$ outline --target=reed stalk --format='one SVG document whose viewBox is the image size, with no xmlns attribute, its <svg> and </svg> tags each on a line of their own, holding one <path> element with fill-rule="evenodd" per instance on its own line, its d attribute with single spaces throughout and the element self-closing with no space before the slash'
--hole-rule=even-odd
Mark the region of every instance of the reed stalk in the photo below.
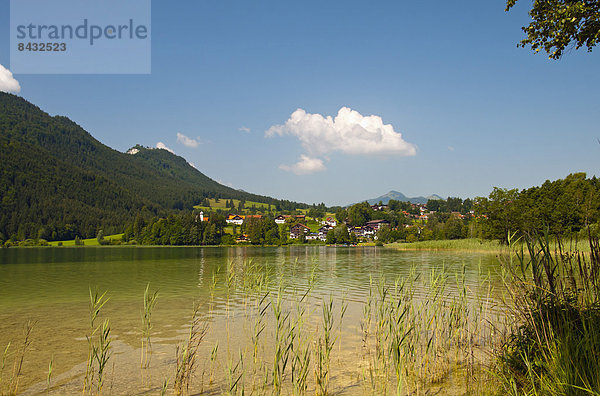
<svg viewBox="0 0 600 396">
<path fill-rule="evenodd" d="M 9 349 L 10 350 L 11 343 L 9 342 L 6 346 L 4 350 L 2 355 L 2 359 L 0 363 L 0 394 L 3 395 L 4 393 L 4 371 L 7 360 L 10 355 Z"/>
<path fill-rule="evenodd" d="M 94 357 L 97 367 L 97 373 L 96 390 L 98 395 L 101 394 L 104 383 L 104 376 L 106 367 L 111 355 L 111 341 L 110 333 L 111 331 L 110 322 L 107 318 L 99 328 L 98 337 L 98 341 L 96 345 L 94 345 Z"/>
<path fill-rule="evenodd" d="M 290 331 L 290 312 L 283 310 L 282 302 L 284 291 L 283 285 L 280 283 L 275 299 L 270 302 L 273 309 L 275 331 L 274 338 L 274 347 L 275 349 L 273 358 L 272 373 L 273 390 L 276 394 L 280 394 L 282 390 L 282 386 L 293 343 L 293 332 Z"/>
<path fill-rule="evenodd" d="M 218 354 L 218 349 L 219 345 L 217 341 L 211 351 L 210 359 L 209 380 L 209 384 L 212 384 L 214 379 L 213 376 L 214 372 L 214 368 L 217 360 Z"/>
<path fill-rule="evenodd" d="M 512 304 L 511 314 L 516 320 L 499 351 L 499 373 L 505 392 L 515 394 L 591 395 L 600 393 L 600 332 L 600 247 L 597 239 L 589 237 L 590 253 L 563 251 L 560 241 L 556 242 L 558 248 L 553 253 L 548 233 L 526 238 L 524 247 L 517 251 L 515 264 L 505 259 L 504 264 L 510 276 L 507 286 Z"/>
<path fill-rule="evenodd" d="M 162 383 L 161 388 L 161 393 L 160 391 L 161 396 L 165 396 L 167 394 L 169 383 L 169 379 L 167 378 L 165 378 Z"/>
<path fill-rule="evenodd" d="M 292 355 L 290 368 L 291 374 L 292 391 L 296 395 L 300 395 L 306 392 L 308 385 L 307 381 L 310 369 L 311 355 L 311 340 L 305 328 L 305 324 L 307 311 L 307 298 L 312 287 L 310 284 L 307 290 L 296 302 L 295 307 L 295 314 L 290 331 L 291 335 L 291 351 Z"/>
<path fill-rule="evenodd" d="M 174 391 L 176 395 L 185 395 L 189 394 L 189 389 L 192 378 L 197 367 L 199 348 L 208 330 L 208 322 L 199 315 L 200 306 L 195 304 L 191 320 L 190 329 L 186 340 L 183 345 L 176 346 L 176 370 L 174 382 Z"/>
<path fill-rule="evenodd" d="M 237 361 L 235 365 L 233 365 L 233 361 L 229 360 L 227 367 L 226 375 L 228 384 L 228 388 L 226 393 L 232 395 L 241 394 L 241 395 L 245 394 L 245 390 L 244 375 L 245 375 L 244 362 L 245 358 L 243 353 L 240 349 Z"/>
<path fill-rule="evenodd" d="M 8 388 L 8 395 L 16 395 L 18 392 L 20 379 L 22 375 L 23 364 L 25 359 L 26 354 L 32 342 L 31 334 L 36 323 L 28 320 L 24 327 L 23 332 L 23 340 L 17 352 L 14 360 L 12 373 Z M 3 360 L 3 364 L 8 350 L 8 346 L 7 346 Z"/>
<path fill-rule="evenodd" d="M 48 369 L 47 380 L 47 392 L 45 393 L 49 394 L 51 385 L 51 379 L 53 367 L 53 357 L 52 357 L 49 363 Z"/>
<path fill-rule="evenodd" d="M 322 300 L 322 331 L 321 335 L 317 341 L 316 352 L 315 382 L 317 387 L 317 394 L 322 395 L 328 395 L 329 393 L 330 372 L 331 352 L 336 341 L 337 337 L 333 336 L 334 321 L 333 312 L 333 299 L 330 295 L 329 302 Z"/>
<path fill-rule="evenodd" d="M 150 367 L 150 363 L 152 351 L 151 336 L 152 324 L 151 317 L 158 298 L 158 290 L 151 294 L 149 291 L 150 284 L 148 283 L 144 292 L 144 296 L 142 318 L 142 324 L 141 331 L 142 335 L 141 340 L 141 347 L 140 368 L 145 369 Z"/>
<path fill-rule="evenodd" d="M 107 302 L 106 291 L 102 294 L 100 294 L 97 288 L 93 294 L 90 286 L 89 291 L 89 334 L 86 335 L 88 346 L 88 355 L 86 369 L 83 386 L 82 394 L 86 395 L 86 392 L 91 392 L 93 385 L 95 373 L 94 371 L 95 363 L 98 353 L 98 345 L 95 340 L 96 335 L 101 329 L 102 325 L 98 326 L 95 325 L 96 320 L 100 314 L 101 310 Z"/>
</svg>

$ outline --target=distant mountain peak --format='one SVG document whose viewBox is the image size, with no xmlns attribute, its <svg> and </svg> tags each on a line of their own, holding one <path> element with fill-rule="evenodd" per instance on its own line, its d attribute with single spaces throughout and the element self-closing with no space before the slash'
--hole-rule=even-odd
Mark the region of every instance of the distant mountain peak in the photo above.
<svg viewBox="0 0 600 396">
<path fill-rule="evenodd" d="M 392 190 L 387 193 L 381 196 L 374 198 L 365 200 L 372 205 L 381 202 L 386 205 L 390 200 L 393 200 L 405 202 L 409 202 L 417 204 L 425 204 L 430 199 L 444 199 L 439 196 L 435 194 L 433 194 L 427 197 L 422 196 L 416 197 L 408 197 L 404 194 L 394 190 Z"/>
<path fill-rule="evenodd" d="M 434 195 L 431 195 L 427 197 L 425 197 L 429 200 L 443 200 L 445 199 L 440 196 L 436 194 L 432 194 Z"/>
</svg>

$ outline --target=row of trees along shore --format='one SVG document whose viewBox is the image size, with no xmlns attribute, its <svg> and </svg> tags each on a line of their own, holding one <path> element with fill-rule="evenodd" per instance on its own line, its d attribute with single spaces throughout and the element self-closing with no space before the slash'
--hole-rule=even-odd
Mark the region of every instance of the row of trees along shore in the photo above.
<svg viewBox="0 0 600 396">
<path fill-rule="evenodd" d="M 329 232 L 325 243 L 352 243 L 361 241 L 352 232 L 348 232 L 348 227 L 361 226 L 372 220 L 388 220 L 390 225 L 381 228 L 376 235 L 378 240 L 385 243 L 394 242 L 473 238 L 498 240 L 506 244 L 508 235 L 530 235 L 546 230 L 552 235 L 561 238 L 587 236 L 588 231 L 597 236 L 600 232 L 600 180 L 595 177 L 589 178 L 583 173 L 577 173 L 555 181 L 547 181 L 540 186 L 521 190 L 494 188 L 488 197 L 480 197 L 473 199 L 449 198 L 445 200 L 430 200 L 425 206 L 392 200 L 380 210 L 365 202 L 346 207 L 327 208 L 323 205 L 315 205 L 307 211 L 308 216 L 304 222 L 314 229 L 328 213 L 333 213 L 339 225 Z M 175 214 L 162 218 L 150 216 L 139 213 L 134 222 L 127 227 L 120 243 L 151 245 L 232 245 L 241 238 L 247 243 L 265 245 L 277 245 L 293 243 L 307 243 L 304 238 L 289 240 L 289 228 L 297 223 L 295 217 L 300 211 L 278 211 L 268 208 L 256 208 L 251 212 L 263 214 L 261 218 L 247 218 L 242 225 L 231 226 L 226 223 L 227 210 L 218 209 L 204 214 L 210 221 L 199 221 L 199 210 Z M 291 214 L 286 223 L 278 226 L 273 220 L 279 214 Z M 318 240 L 309 243 L 324 243 Z"/>
<path fill-rule="evenodd" d="M 365 202 L 346 207 L 327 207 L 323 204 L 309 206 L 304 210 L 282 210 L 273 205 L 246 208 L 231 204 L 229 208 L 205 210 L 204 215 L 210 221 L 200 221 L 200 210 L 185 210 L 162 217 L 151 210 L 142 210 L 134 215 L 134 221 L 125 227 L 123 236 L 119 241 L 102 239 L 102 244 L 183 245 L 229 245 L 241 242 L 264 245 L 279 245 L 293 243 L 309 243 L 303 238 L 289 239 L 290 227 L 301 221 L 315 231 L 321 226 L 321 221 L 329 216 L 335 217 L 339 225 L 327 234 L 326 241 L 310 241 L 310 243 L 354 243 L 366 240 L 348 232 L 348 227 L 364 226 L 368 222 L 374 220 L 387 220 L 390 225 L 383 226 L 371 240 L 375 239 L 383 243 L 472 238 L 496 240 L 506 243 L 508 235 L 531 235 L 546 230 L 553 236 L 561 238 L 577 237 L 584 238 L 589 231 L 594 236 L 600 236 L 600 181 L 597 177 L 587 178 L 586 173 L 577 173 L 555 181 L 547 181 L 540 186 L 520 190 L 496 188 L 486 197 L 467 199 L 450 197 L 445 200 L 429 200 L 425 206 L 391 200 L 379 210 Z M 242 225 L 231 226 L 226 223 L 227 214 L 241 212 L 248 214 L 260 214 L 262 217 L 247 217 Z M 22 241 L 0 240 L 0 246 L 29 245 L 42 245 L 46 242 L 41 238 Z M 274 218 L 279 214 L 289 215 L 285 224 L 275 225 Z M 296 220 L 295 215 L 306 214 L 306 220 Z M 99 229 L 95 235 L 109 233 Z M 83 239 L 84 235 L 76 235 L 78 240 Z"/>
</svg>

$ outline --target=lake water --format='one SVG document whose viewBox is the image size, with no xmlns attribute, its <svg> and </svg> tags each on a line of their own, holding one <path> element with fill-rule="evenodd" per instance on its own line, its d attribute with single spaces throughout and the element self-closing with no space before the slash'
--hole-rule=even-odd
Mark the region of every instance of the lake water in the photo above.
<svg viewBox="0 0 600 396">
<path fill-rule="evenodd" d="M 364 394 L 368 359 L 360 363 L 365 305 L 382 275 L 389 286 L 407 278 L 413 279 L 412 293 L 417 301 L 430 298 L 428 285 L 433 274 L 446 274 L 442 299 L 450 299 L 464 293 L 490 316 L 496 311 L 501 289 L 498 259 L 491 254 L 475 253 L 404 252 L 378 247 L 294 247 L 258 248 L 248 247 L 218 248 L 116 247 L 0 249 L 0 353 L 11 342 L 10 352 L 22 347 L 23 328 L 29 320 L 33 323 L 32 342 L 25 354 L 19 391 L 33 394 L 47 391 L 48 364 L 52 361 L 51 393 L 68 394 L 81 391 L 88 352 L 89 316 L 89 290 L 107 291 L 108 301 L 101 311 L 101 318 L 111 319 L 112 355 L 106 370 L 103 393 L 122 394 L 160 393 L 161 385 L 167 380 L 170 394 L 175 381 L 176 359 L 175 346 L 183 344 L 189 332 L 190 319 L 196 304 L 207 331 L 198 350 L 197 369 L 192 376 L 190 392 L 224 393 L 232 388 L 232 373 L 241 376 L 246 393 L 270 393 L 273 380 L 269 373 L 276 334 L 275 326 L 266 318 L 259 349 L 250 368 L 252 336 L 260 311 L 264 308 L 265 318 L 272 317 L 278 289 L 282 293 L 284 312 L 299 312 L 297 302 L 306 292 L 304 322 L 307 344 L 317 346 L 323 301 L 334 300 L 336 323 L 329 381 L 330 390 L 344 394 Z M 140 333 L 144 290 L 149 283 L 151 291 L 158 290 L 159 296 L 152 314 L 152 359 L 149 369 L 140 369 Z M 9 355 L 0 386 L 6 387 L 13 369 Z M 292 393 L 291 376 L 287 374 L 282 393 Z M 315 382 L 309 379 L 308 390 L 314 394 Z M 340 321 L 341 308 L 345 303 L 348 308 Z M 234 366 L 241 361 L 245 362 L 243 370 Z M 312 357 L 310 376 L 317 357 Z M 231 392 L 240 392 L 240 384 Z"/>
</svg>

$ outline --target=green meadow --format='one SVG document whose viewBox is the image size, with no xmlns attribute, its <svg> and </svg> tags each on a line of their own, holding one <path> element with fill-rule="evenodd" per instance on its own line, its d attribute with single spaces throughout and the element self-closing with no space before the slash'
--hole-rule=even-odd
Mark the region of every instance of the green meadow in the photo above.
<svg viewBox="0 0 600 396">
<path fill-rule="evenodd" d="M 51 246 L 75 246 L 75 240 L 69 240 L 65 241 L 59 241 L 47 242 Z M 96 238 L 91 238 L 87 239 L 82 239 L 83 246 L 100 246 L 100 244 Z M 123 235 L 122 233 L 120 234 L 116 234 L 104 237 L 105 240 L 110 241 L 120 241 Z"/>
<path fill-rule="evenodd" d="M 469 239 L 445 240 L 433 240 L 408 243 L 398 242 L 384 245 L 387 247 L 399 250 L 410 251 L 428 250 L 429 251 L 464 251 L 479 252 L 502 253 L 507 253 L 512 250 L 506 245 L 501 244 L 499 240 L 486 240 L 475 238 Z M 567 251 L 590 252 L 590 245 L 588 240 L 565 239 L 560 242 L 556 240 L 549 241 L 549 247 L 551 251 Z M 513 248 L 519 248 L 525 245 L 518 241 L 513 244 Z"/>
<path fill-rule="evenodd" d="M 213 198 L 208 200 L 210 206 L 195 205 L 194 208 L 199 210 L 208 211 L 218 209 L 224 209 L 222 210 L 228 209 L 226 205 L 229 200 L 225 199 L 221 199 L 217 200 Z M 250 201 L 245 201 L 244 209 L 248 209 L 254 207 L 258 209 L 267 209 L 268 211 L 270 205 L 265 203 L 256 202 Z M 236 208 L 231 210 L 235 212 L 239 206 L 241 201 L 236 199 L 232 199 L 232 200 Z"/>
</svg>

